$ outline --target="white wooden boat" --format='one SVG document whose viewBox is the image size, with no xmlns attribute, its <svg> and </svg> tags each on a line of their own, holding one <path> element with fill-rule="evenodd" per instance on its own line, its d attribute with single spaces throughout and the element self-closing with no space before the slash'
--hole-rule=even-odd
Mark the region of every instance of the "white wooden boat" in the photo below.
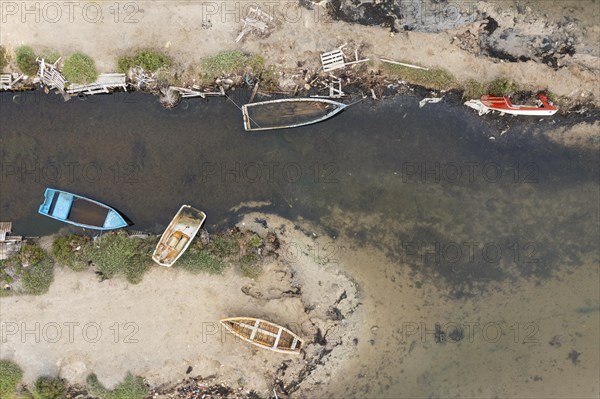
<svg viewBox="0 0 600 399">
<path fill-rule="evenodd" d="M 226 330 L 238 337 L 259 347 L 282 353 L 295 354 L 299 354 L 302 348 L 304 341 L 298 336 L 286 328 L 265 320 L 249 317 L 234 317 L 223 319 L 220 321 Z"/>
<path fill-rule="evenodd" d="M 173 219 L 163 234 L 152 256 L 153 260 L 160 265 L 168 267 L 172 266 L 177 260 L 186 250 L 189 246 L 197 233 L 200 229 L 206 217 L 204 213 L 188 205 L 183 205 Z"/>
<path fill-rule="evenodd" d="M 244 126 L 246 131 L 258 131 L 299 127 L 320 122 L 330 118 L 345 109 L 348 105 L 327 99 L 311 98 L 295 98 L 293 99 L 283 99 L 259 102 L 243 105 L 242 110 L 244 121 Z"/>
</svg>

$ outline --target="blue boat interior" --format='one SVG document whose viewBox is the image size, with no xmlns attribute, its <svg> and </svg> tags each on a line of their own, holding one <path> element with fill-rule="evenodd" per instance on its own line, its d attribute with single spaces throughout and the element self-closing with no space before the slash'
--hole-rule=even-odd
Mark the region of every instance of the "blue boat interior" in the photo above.
<svg viewBox="0 0 600 399">
<path fill-rule="evenodd" d="M 44 202 L 40 207 L 39 212 L 47 215 L 53 218 L 77 225 L 83 227 L 88 227 L 102 229 L 114 229 L 128 226 L 127 223 L 119 213 L 109 207 L 91 200 L 68 193 L 59 191 L 52 189 L 47 189 L 45 193 L 45 198 Z"/>
</svg>

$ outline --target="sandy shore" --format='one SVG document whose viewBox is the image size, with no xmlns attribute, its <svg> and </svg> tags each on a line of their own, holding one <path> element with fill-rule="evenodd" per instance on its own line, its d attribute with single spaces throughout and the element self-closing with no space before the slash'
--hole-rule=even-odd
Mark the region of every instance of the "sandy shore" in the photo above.
<svg viewBox="0 0 600 399">
<path fill-rule="evenodd" d="M 127 371 L 143 376 L 153 386 L 171 383 L 187 377 L 189 366 L 193 376 L 216 376 L 227 385 L 267 393 L 271 391 L 276 377 L 291 391 L 298 389 L 305 369 L 319 367 L 320 359 L 343 343 L 347 346 L 349 342 L 343 338 L 358 325 L 352 314 L 359 305 L 359 293 L 356 284 L 341 272 L 338 264 L 332 264 L 313 250 L 320 242 L 294 229 L 291 223 L 272 217 L 267 221 L 283 239 L 281 256 L 265 265 L 263 274 L 255 281 L 241 275 L 230 268 L 223 276 L 191 275 L 185 271 L 155 267 L 139 285 L 131 285 L 119 278 L 100 282 L 93 272 L 76 273 L 66 268 L 57 268 L 53 285 L 48 293 L 38 297 L 19 296 L 2 298 L 2 356 L 23 365 L 25 372 L 24 382 L 31 383 L 40 375 L 59 375 L 74 384 L 84 384 L 86 376 L 92 372 L 97 374 L 101 382 L 110 387 L 120 382 Z M 285 325 L 306 339 L 308 344 L 302 356 L 274 354 L 254 347 L 236 339 L 220 328 L 220 318 L 245 315 L 267 319 Z M 266 229 L 250 214 L 240 226 L 266 234 Z M 340 367 L 327 365 L 327 371 L 312 372 L 322 378 Z M 287 364 L 285 373 L 279 371 L 283 364 Z"/>
<path fill-rule="evenodd" d="M 313 226 L 268 216 L 268 228 L 279 233 L 283 250 L 279 259 L 267 265 L 262 276 L 254 281 L 229 271 L 223 276 L 191 275 L 175 269 L 154 268 L 139 285 L 132 286 L 118 279 L 101 282 L 93 275 L 58 268 L 50 292 L 40 297 L 2 297 L 3 338 L 0 348 L 3 356 L 23 365 L 27 383 L 40 374 L 58 374 L 73 383 L 82 383 L 88 373 L 95 372 L 101 381 L 109 386 L 117 383 L 127 371 L 142 375 L 151 386 L 174 383 L 190 376 L 210 377 L 235 389 L 254 390 L 268 396 L 275 387 L 282 396 L 287 391 L 293 397 L 398 397 L 454 396 L 505 397 L 595 397 L 600 391 L 596 373 L 600 366 L 596 327 L 600 319 L 593 299 L 597 293 L 598 270 L 592 259 L 574 271 L 564 271 L 540 285 L 534 281 L 506 282 L 485 294 L 469 300 L 453 300 L 439 284 L 393 263 L 378 250 L 353 246 L 351 239 L 343 237 L 332 240 Z M 307 339 L 306 351 L 300 356 L 272 354 L 237 341 L 220 331 L 217 322 L 222 317 L 243 314 L 267 318 L 288 326 Z M 239 226 L 265 233 L 264 227 L 254 222 L 258 214 L 249 214 Z M 22 336 L 25 327 L 33 331 L 37 322 L 41 326 L 37 343 L 33 332 Z M 56 339 L 56 324 L 64 334 L 58 342 L 50 342 Z M 73 326 L 72 342 L 68 342 L 68 323 Z M 8 334 L 15 324 L 20 331 Z"/>
<path fill-rule="evenodd" d="M 345 51 L 351 55 L 357 48 L 361 56 L 375 60 L 370 69 L 378 70 L 380 57 L 411 61 L 423 66 L 445 68 L 461 82 L 469 80 L 488 81 L 501 77 L 507 77 L 520 84 L 523 89 L 547 89 L 574 102 L 595 103 L 600 93 L 600 79 L 597 46 L 598 27 L 596 23 L 598 11 L 593 2 L 564 3 L 532 3 L 533 7 L 517 8 L 510 2 L 449 4 L 462 12 L 461 24 L 444 24 L 445 30 L 438 33 L 415 31 L 395 33 L 379 26 L 368 26 L 332 20 L 326 1 L 307 9 L 292 2 L 265 2 L 262 9 L 271 11 L 275 18 L 267 37 L 248 36 L 238 44 L 235 39 L 242 27 L 241 21 L 255 2 L 245 0 L 229 4 L 204 1 L 151 1 L 99 3 L 94 6 L 77 5 L 67 9 L 52 1 L 21 2 L 5 10 L 0 44 L 12 48 L 25 44 L 38 48 L 51 47 L 64 54 L 82 50 L 92 56 L 101 72 L 115 71 L 118 56 L 128 54 L 132 48 L 148 47 L 164 49 L 178 62 L 178 74 L 185 84 L 194 84 L 194 68 L 202 57 L 233 49 L 260 54 L 280 73 L 280 84 L 286 89 L 302 76 L 302 69 L 317 70 L 320 66 L 319 54 L 350 42 Z M 479 42 L 485 35 L 482 20 L 486 15 L 498 22 L 497 36 L 486 39 L 504 51 L 528 54 L 541 46 L 541 39 L 557 34 L 572 39 L 575 54 L 559 56 L 560 68 L 556 69 L 538 60 L 523 62 L 509 62 L 483 54 Z M 442 14 L 431 14 L 436 18 L 443 18 L 443 10 L 435 3 L 424 1 L 422 5 Z M 565 20 L 566 15 L 577 15 L 576 24 Z M 508 42 L 501 32 L 512 32 Z M 34 10 L 27 14 L 25 6 Z"/>
</svg>

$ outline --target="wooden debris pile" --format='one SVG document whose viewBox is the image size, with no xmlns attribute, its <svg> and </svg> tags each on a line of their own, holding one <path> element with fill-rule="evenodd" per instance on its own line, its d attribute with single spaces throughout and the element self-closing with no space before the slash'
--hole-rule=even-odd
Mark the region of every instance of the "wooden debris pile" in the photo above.
<svg viewBox="0 0 600 399">
<path fill-rule="evenodd" d="M 5 260 L 18 253 L 21 247 L 23 236 L 11 236 L 10 234 L 12 230 L 12 222 L 0 222 L 0 260 Z"/>
<path fill-rule="evenodd" d="M 127 91 L 126 75 L 119 73 L 108 73 L 104 74 L 100 74 L 95 82 L 88 84 L 70 84 L 66 90 L 68 94 L 83 94 L 90 95 L 104 93 L 109 93 L 118 89 L 121 89 Z"/>
<path fill-rule="evenodd" d="M 54 64 L 50 64 L 45 62 L 44 58 L 37 58 L 36 60 L 39 66 L 38 73 L 38 77 L 41 83 L 45 88 L 47 94 L 51 89 L 55 89 L 64 95 L 66 94 L 65 90 L 65 86 L 67 82 L 65 78 L 60 72 L 57 66 L 61 58 L 59 57 Z"/>
<path fill-rule="evenodd" d="M 16 73 L 0 74 L 0 91 L 17 90 L 22 89 L 23 84 L 18 84 L 23 82 L 27 77 L 26 75 Z"/>
<path fill-rule="evenodd" d="M 363 59 L 359 59 L 358 52 L 358 47 L 356 48 L 354 54 L 356 59 L 353 61 L 346 62 L 346 57 L 342 49 L 348 44 L 346 42 L 345 44 L 336 49 L 335 50 L 323 53 L 320 55 L 323 71 L 327 73 L 338 69 L 342 69 L 350 65 L 361 63 L 369 61 L 369 58 Z"/>
</svg>

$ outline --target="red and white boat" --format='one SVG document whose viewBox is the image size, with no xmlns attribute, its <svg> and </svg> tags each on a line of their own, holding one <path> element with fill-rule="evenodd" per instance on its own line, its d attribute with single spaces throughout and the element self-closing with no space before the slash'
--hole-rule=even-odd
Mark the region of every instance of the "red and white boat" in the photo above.
<svg viewBox="0 0 600 399">
<path fill-rule="evenodd" d="M 559 109 L 550 103 L 546 95 L 541 94 L 538 95 L 539 105 L 535 106 L 529 105 L 513 105 L 508 97 L 497 97 L 485 95 L 480 100 L 481 104 L 485 106 L 486 108 L 508 114 L 517 115 L 549 116 L 555 114 Z"/>
</svg>

